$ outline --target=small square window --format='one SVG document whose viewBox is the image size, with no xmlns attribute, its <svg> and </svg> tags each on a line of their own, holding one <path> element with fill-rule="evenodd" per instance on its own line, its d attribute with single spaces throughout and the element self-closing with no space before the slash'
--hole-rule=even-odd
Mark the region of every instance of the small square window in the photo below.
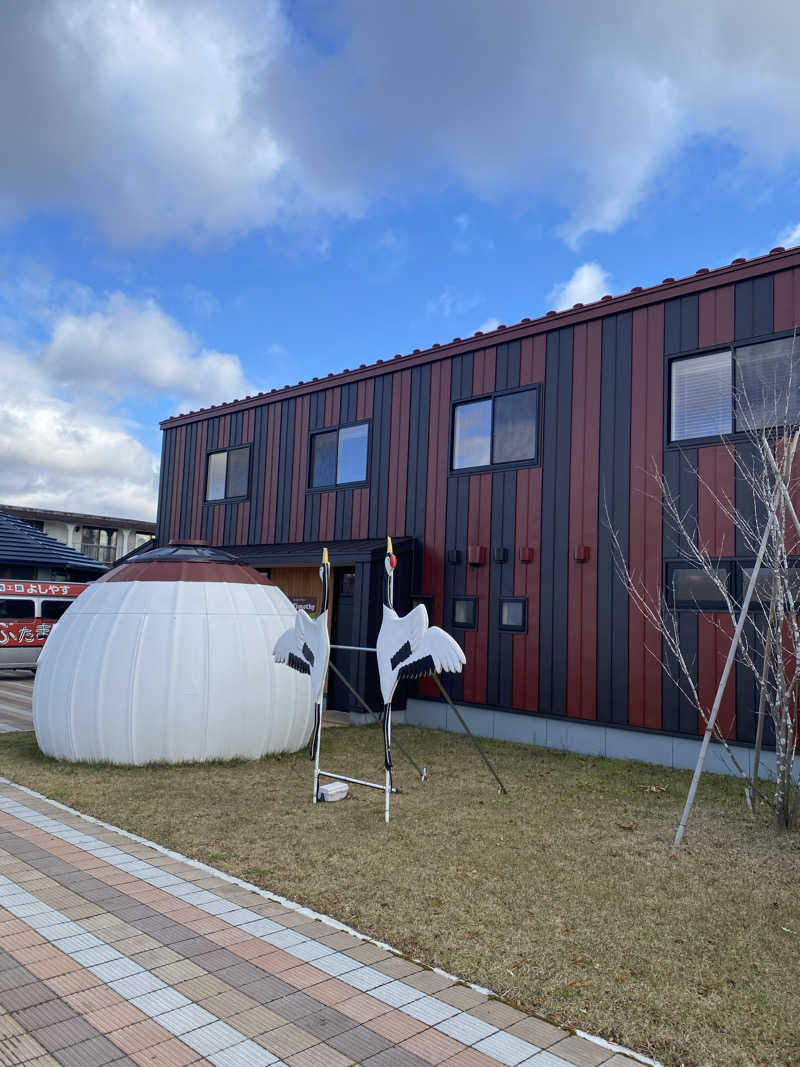
<svg viewBox="0 0 800 1067">
<path fill-rule="evenodd" d="M 477 597 L 460 597 L 453 600 L 453 628 L 473 630 L 477 628 Z"/>
<path fill-rule="evenodd" d="M 423 594 L 412 594 L 410 598 L 411 606 L 412 610 L 421 604 L 425 607 L 429 620 L 432 624 L 433 616 L 433 609 L 434 599 L 432 596 Z"/>
<path fill-rule="evenodd" d="M 311 440 L 311 488 L 318 488 L 362 482 L 367 480 L 368 447 L 369 427 L 367 422 L 318 433 L 313 433 Z"/>
<path fill-rule="evenodd" d="M 539 429 L 539 387 L 535 386 L 487 398 L 459 403 L 454 407 L 452 468 L 457 470 L 501 464 L 537 461 Z"/>
<path fill-rule="evenodd" d="M 500 620 L 499 625 L 501 630 L 521 633 L 527 631 L 527 598 L 502 598 L 500 602 Z"/>
<path fill-rule="evenodd" d="M 730 350 L 725 350 L 696 357 L 674 360 L 671 365 L 671 423 L 670 440 L 676 441 L 731 433 L 732 426 L 733 369 Z"/>
<path fill-rule="evenodd" d="M 248 491 L 250 451 L 249 447 L 245 446 L 227 450 L 216 451 L 208 455 L 206 501 L 219 501 L 231 498 L 245 497 Z"/>
<path fill-rule="evenodd" d="M 768 610 L 772 598 L 773 582 L 773 569 L 761 566 L 757 576 L 751 600 L 751 607 L 757 607 Z M 796 611 L 800 603 L 800 566 L 796 563 L 790 563 L 788 569 L 788 581 L 783 588 L 788 584 L 788 589 Z M 743 599 L 752 575 L 753 566 L 743 566 L 741 580 L 742 584 L 741 593 Z M 789 610 L 788 603 L 784 610 Z"/>
</svg>

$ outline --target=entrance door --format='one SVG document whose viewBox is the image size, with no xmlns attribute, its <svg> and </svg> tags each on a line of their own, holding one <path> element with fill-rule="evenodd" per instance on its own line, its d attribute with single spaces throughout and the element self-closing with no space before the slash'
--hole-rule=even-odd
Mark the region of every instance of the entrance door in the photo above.
<svg viewBox="0 0 800 1067">
<path fill-rule="evenodd" d="M 335 567 L 333 585 L 334 596 L 333 601 L 332 644 L 355 645 L 354 635 L 355 568 Z M 339 711 L 362 710 L 355 699 L 332 670 L 328 678 L 328 709 Z M 358 657 L 361 653 L 331 649 L 331 660 L 352 685 L 357 686 Z"/>
</svg>

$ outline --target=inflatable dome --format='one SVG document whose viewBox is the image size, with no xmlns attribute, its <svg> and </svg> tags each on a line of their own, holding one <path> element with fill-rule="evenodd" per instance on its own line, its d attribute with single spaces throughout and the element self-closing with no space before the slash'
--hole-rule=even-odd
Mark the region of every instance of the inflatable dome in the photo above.
<svg viewBox="0 0 800 1067">
<path fill-rule="evenodd" d="M 257 571 L 216 548 L 174 545 L 140 554 L 106 573 L 71 604 L 48 638 L 40 656 L 33 697 L 34 727 L 41 751 L 58 759 L 137 764 L 259 757 L 265 754 L 297 750 L 309 739 L 313 724 L 313 703 L 309 678 L 272 661 L 274 641 L 295 622 L 295 608 L 281 590 Z"/>
</svg>

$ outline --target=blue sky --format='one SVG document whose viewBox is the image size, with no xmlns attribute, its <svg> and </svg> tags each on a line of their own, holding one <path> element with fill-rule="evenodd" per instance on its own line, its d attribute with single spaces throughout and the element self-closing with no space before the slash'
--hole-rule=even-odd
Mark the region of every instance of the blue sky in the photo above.
<svg viewBox="0 0 800 1067">
<path fill-rule="evenodd" d="M 540 4 L 475 0 L 409 5 L 341 0 L 330 3 L 186 2 L 52 0 L 38 5 L 7 5 L 0 13 L 0 134 L 5 151 L 0 183 L 0 502 L 153 517 L 161 417 L 383 358 L 528 316 L 769 251 L 775 244 L 800 244 L 797 153 L 800 136 L 800 77 L 795 58 L 800 16 L 792 4 L 672 3 L 668 10 L 611 0 L 599 20 L 593 3 Z"/>
</svg>

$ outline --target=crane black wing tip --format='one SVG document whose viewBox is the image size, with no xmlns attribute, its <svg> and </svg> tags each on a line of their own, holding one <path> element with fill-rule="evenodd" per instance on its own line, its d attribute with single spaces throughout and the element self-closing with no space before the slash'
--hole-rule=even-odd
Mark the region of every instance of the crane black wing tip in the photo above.
<svg viewBox="0 0 800 1067">
<path fill-rule="evenodd" d="M 309 664 L 304 660 L 293 653 L 290 653 L 286 661 L 289 667 L 301 673 L 308 674 L 310 675 L 311 669 Z"/>
<path fill-rule="evenodd" d="M 417 660 L 407 663 L 400 667 L 397 677 L 410 678 L 422 677 L 431 674 L 436 673 L 435 663 L 432 656 L 428 655 Z"/>
</svg>

